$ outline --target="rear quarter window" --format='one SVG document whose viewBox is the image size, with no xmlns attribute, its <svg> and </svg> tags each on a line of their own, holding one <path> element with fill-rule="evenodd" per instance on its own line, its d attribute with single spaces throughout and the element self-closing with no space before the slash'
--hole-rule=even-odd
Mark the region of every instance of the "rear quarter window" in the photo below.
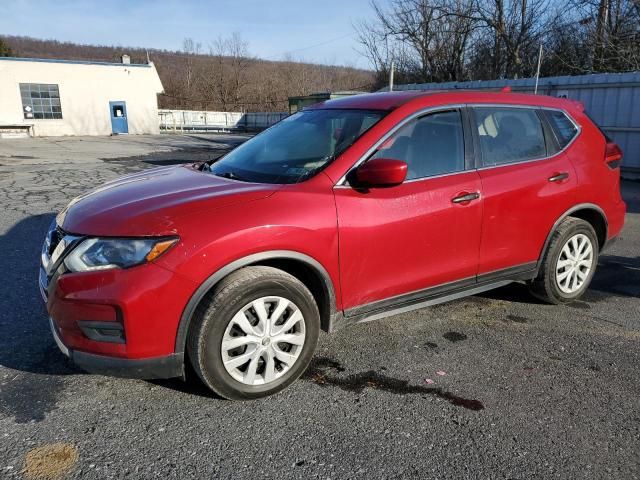
<svg viewBox="0 0 640 480">
<path fill-rule="evenodd" d="M 560 148 L 561 150 L 568 145 L 578 133 L 578 130 L 576 126 L 573 122 L 564 112 L 555 110 L 545 110 L 545 115 L 554 132 Z"/>
</svg>

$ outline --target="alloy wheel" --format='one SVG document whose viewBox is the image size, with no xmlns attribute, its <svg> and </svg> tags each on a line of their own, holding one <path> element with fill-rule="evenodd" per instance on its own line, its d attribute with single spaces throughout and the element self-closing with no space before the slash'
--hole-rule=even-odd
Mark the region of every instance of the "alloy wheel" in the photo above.
<svg viewBox="0 0 640 480">
<path fill-rule="evenodd" d="M 299 308 L 288 299 L 278 296 L 260 297 L 246 305 L 233 316 L 224 333 L 221 346 L 222 359 L 225 370 L 236 380 L 246 385 L 263 385 L 274 381 L 286 373 L 297 361 L 302 351 L 305 341 L 305 320 Z"/>
<path fill-rule="evenodd" d="M 593 262 L 594 254 L 592 242 L 588 236 L 582 233 L 578 233 L 569 238 L 562 248 L 556 264 L 556 282 L 559 288 L 563 293 L 572 294 L 580 290 L 583 285 L 588 278 L 593 266 Z"/>
</svg>

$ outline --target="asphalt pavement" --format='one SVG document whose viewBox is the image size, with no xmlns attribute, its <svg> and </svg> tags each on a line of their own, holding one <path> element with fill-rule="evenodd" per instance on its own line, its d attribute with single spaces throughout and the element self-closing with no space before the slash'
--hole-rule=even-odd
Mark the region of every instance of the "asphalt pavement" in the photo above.
<svg viewBox="0 0 640 480">
<path fill-rule="evenodd" d="M 601 259 L 592 287 L 582 300 L 566 306 L 549 306 L 532 298 L 523 285 L 513 284 L 492 292 L 371 323 L 360 324 L 331 335 L 322 334 L 314 361 L 304 377 L 276 396 L 247 403 L 225 401 L 215 397 L 197 382 L 124 380 L 83 373 L 68 362 L 55 346 L 37 287 L 39 252 L 45 231 L 55 213 L 77 194 L 122 174 L 162 164 L 212 158 L 244 139 L 231 136 L 165 136 L 154 137 L 0 140 L 0 264 L 2 291 L 0 295 L 0 478 L 321 478 L 325 479 L 430 478 L 551 478 L 634 479 L 640 476 L 640 182 L 623 182 L 623 192 L 629 211 L 621 240 Z"/>
</svg>

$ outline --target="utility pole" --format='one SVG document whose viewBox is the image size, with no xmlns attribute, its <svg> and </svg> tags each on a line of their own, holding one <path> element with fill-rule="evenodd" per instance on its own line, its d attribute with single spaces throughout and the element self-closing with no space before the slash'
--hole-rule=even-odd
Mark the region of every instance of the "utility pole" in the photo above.
<svg viewBox="0 0 640 480">
<path fill-rule="evenodd" d="M 534 94 L 537 95 L 538 85 L 541 66 L 542 57 L 543 53 L 543 47 L 541 43 L 540 46 L 538 59 L 535 83 Z"/>
<path fill-rule="evenodd" d="M 389 86 L 389 90 L 390 92 L 393 91 L 394 83 L 394 74 L 395 64 L 393 60 L 391 62 L 390 71 Z"/>
</svg>

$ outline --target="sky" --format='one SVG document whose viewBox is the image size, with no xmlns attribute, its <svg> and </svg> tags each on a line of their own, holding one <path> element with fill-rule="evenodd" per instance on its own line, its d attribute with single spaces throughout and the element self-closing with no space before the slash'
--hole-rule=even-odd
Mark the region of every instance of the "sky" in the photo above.
<svg viewBox="0 0 640 480">
<path fill-rule="evenodd" d="M 357 51 L 353 23 L 373 16 L 368 0 L 154 0 L 8 0 L 2 2 L 0 21 L 0 34 L 26 36 L 87 44 L 126 46 L 178 50 L 182 48 L 183 39 L 189 37 L 201 43 L 204 51 L 208 51 L 210 45 L 218 36 L 226 37 L 238 31 L 248 43 L 249 52 L 254 56 L 276 60 L 283 59 L 287 53 L 297 59 L 317 63 L 346 65 L 368 69 L 368 63 Z"/>
</svg>

